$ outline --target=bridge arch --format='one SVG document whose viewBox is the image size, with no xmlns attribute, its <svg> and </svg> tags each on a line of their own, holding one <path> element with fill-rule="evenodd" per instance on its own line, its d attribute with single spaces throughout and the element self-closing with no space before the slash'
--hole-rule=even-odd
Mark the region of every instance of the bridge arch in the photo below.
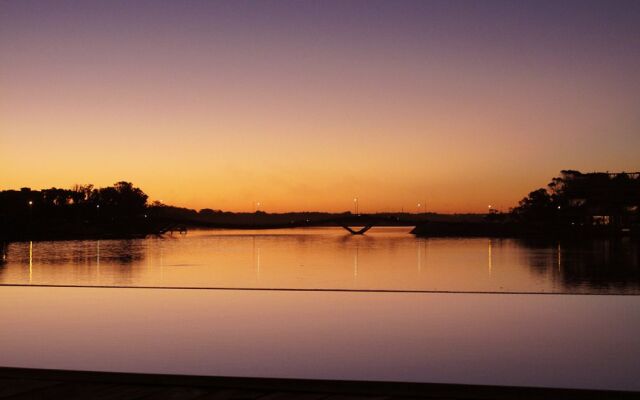
<svg viewBox="0 0 640 400">
<path fill-rule="evenodd" d="M 367 231 L 373 227 L 373 225 L 366 225 L 360 229 L 358 230 L 356 230 L 346 225 L 342 225 L 340 226 L 349 232 L 353 235 L 362 235 L 367 232 Z"/>
</svg>

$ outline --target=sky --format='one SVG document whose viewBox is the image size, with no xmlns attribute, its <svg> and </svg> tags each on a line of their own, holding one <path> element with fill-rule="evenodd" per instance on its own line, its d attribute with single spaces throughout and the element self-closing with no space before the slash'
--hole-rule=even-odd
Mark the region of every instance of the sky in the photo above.
<svg viewBox="0 0 640 400">
<path fill-rule="evenodd" d="M 254 211 L 257 202 L 265 212 L 353 210 L 356 196 L 361 212 L 387 211 L 484 212 L 490 204 L 505 211 L 530 191 L 545 185 L 564 168 L 587 171 L 640 171 L 640 2 L 636 1 L 194 1 L 59 1 L 0 0 L 0 189 L 67 187 L 88 182 L 103 187 L 125 179 L 142 188 L 152 199 L 183 207 Z"/>
</svg>

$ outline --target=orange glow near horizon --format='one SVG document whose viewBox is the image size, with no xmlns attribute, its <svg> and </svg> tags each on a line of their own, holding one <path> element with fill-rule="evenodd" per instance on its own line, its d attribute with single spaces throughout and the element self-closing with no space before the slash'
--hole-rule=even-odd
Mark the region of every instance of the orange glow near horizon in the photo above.
<svg viewBox="0 0 640 400">
<path fill-rule="evenodd" d="M 181 6 L 180 2 L 164 4 L 74 5 L 73 11 L 44 3 L 18 2 L 0 5 L 0 189 L 68 187 L 89 182 L 102 187 L 124 179 L 140 187 L 154 200 L 181 207 L 252 211 L 257 201 L 266 212 L 353 210 L 353 198 L 358 197 L 360 212 L 415 210 L 432 212 L 486 212 L 487 203 L 505 211 L 532 190 L 545 185 L 562 169 L 597 170 L 640 170 L 637 154 L 640 142 L 638 113 L 640 82 L 637 28 L 621 19 L 604 26 L 618 33 L 614 47 L 604 35 L 595 40 L 584 39 L 593 27 L 583 20 L 547 22 L 552 26 L 511 26 L 512 20 L 497 21 L 488 13 L 455 10 L 407 1 L 394 8 L 384 3 L 366 10 L 350 9 L 355 5 L 335 3 L 284 7 L 273 3 L 268 10 L 234 8 L 233 3 Z M 568 24 L 576 33 L 533 41 L 535 36 Z M 603 18 L 624 18 L 600 12 Z"/>
</svg>

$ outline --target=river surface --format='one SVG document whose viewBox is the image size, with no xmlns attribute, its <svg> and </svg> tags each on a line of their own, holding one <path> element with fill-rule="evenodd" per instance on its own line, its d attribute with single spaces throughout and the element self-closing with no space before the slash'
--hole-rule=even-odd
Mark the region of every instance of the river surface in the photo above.
<svg viewBox="0 0 640 400">
<path fill-rule="evenodd" d="M 428 293 L 313 292 L 224 290 L 27 287 L 0 287 L 0 366 L 83 370 L 227 376 L 419 382 L 626 390 L 640 391 L 640 296 Z"/>
<path fill-rule="evenodd" d="M 352 236 L 341 229 L 323 228 L 270 231 L 192 231 L 187 234 L 134 240 L 24 242 L 5 245 L 0 266 L 0 366 L 104 371 L 252 377 L 394 381 L 624 390 L 640 391 L 640 276 L 638 243 L 627 240 L 602 240 L 577 243 L 529 242 L 507 239 L 421 239 L 409 234 L 407 229 L 375 228 L 363 236 Z"/>
<path fill-rule="evenodd" d="M 205 230 L 143 239 L 126 240 L 23 242 L 10 244 L 5 247 L 0 266 L 0 284 L 162 287 L 306 289 L 481 292 L 608 294 L 640 294 L 640 245 L 628 239 L 575 242 L 534 242 L 511 239 L 465 238 L 417 238 L 410 234 L 408 228 L 374 228 L 363 236 L 352 236 L 340 227 L 262 231 Z"/>
</svg>

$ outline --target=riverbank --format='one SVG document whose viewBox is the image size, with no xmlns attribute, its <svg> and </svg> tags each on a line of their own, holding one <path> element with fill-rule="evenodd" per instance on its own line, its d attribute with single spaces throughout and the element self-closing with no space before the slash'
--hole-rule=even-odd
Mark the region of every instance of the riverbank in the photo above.
<svg viewBox="0 0 640 400">
<path fill-rule="evenodd" d="M 520 223 L 482 222 L 430 222 L 418 223 L 411 233 L 417 236 L 426 237 L 483 237 L 526 238 L 591 238 L 622 237 L 629 236 L 636 237 L 640 236 L 640 231 L 638 227 L 622 228 L 603 225 L 599 226 L 583 225 L 539 225 Z"/>
<path fill-rule="evenodd" d="M 169 232 L 185 232 L 189 229 L 218 229 L 251 230 L 281 229 L 321 227 L 390 226 L 401 226 L 414 227 L 429 217 L 436 221 L 460 222 L 481 221 L 482 215 L 454 215 L 391 213 L 361 214 L 342 213 L 338 214 L 324 213 L 286 213 L 282 214 L 252 213 L 220 213 L 202 216 L 176 213 L 174 208 L 161 207 L 154 209 L 150 209 L 149 213 L 136 217 L 107 220 L 86 220 L 36 219 L 10 223 L 0 221 L 0 241 L 62 240 L 109 239 L 118 239 L 137 238 L 155 234 L 163 234 Z"/>
</svg>

